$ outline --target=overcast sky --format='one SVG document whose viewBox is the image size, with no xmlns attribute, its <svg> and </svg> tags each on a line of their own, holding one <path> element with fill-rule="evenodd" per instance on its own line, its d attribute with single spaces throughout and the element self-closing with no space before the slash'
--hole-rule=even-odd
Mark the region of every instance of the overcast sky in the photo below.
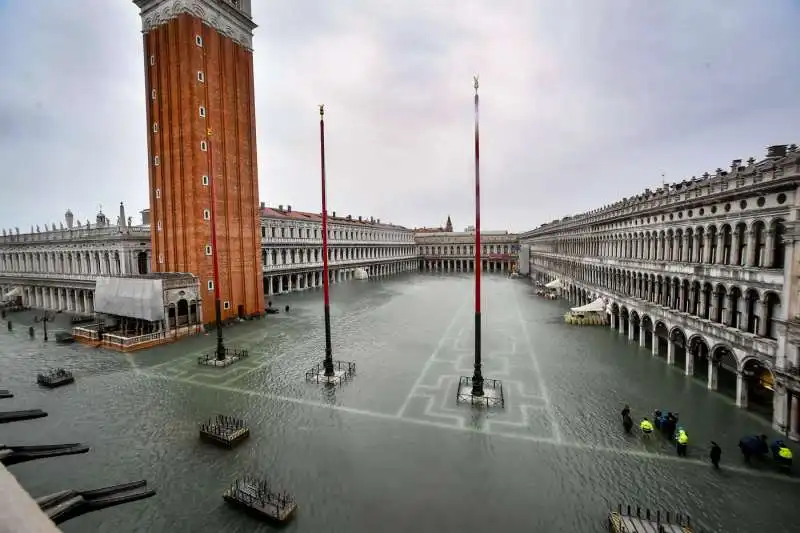
<svg viewBox="0 0 800 533">
<path fill-rule="evenodd" d="M 798 0 L 678 0 L 655 2 L 636 0 L 254 0 L 259 183 L 261 199 L 270 205 L 291 204 L 297 210 L 319 211 L 317 104 L 326 103 L 330 209 L 342 214 L 372 216 L 408 226 L 441 225 L 449 213 L 457 230 L 473 222 L 472 75 L 481 74 L 482 219 L 484 229 L 528 230 L 552 219 L 600 206 L 660 184 L 662 174 L 674 181 L 729 165 L 732 158 L 762 157 L 768 144 L 800 142 L 800 56 L 797 33 L 800 21 Z M 148 201 L 144 76 L 140 16 L 130 0 L 0 0 L 0 160 L 2 164 L 0 228 L 59 222 L 68 207 L 82 220 L 94 217 L 100 204 L 114 219 L 121 200 L 135 217 Z"/>
</svg>

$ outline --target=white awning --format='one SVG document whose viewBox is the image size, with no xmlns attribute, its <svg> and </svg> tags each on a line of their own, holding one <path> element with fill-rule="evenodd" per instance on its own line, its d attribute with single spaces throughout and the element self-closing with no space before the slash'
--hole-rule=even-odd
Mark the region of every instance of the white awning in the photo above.
<svg viewBox="0 0 800 533">
<path fill-rule="evenodd" d="M 98 277 L 96 281 L 94 304 L 95 311 L 104 314 L 141 319 L 151 321 L 163 320 L 165 316 L 163 297 L 163 279 L 120 277 Z"/>
<path fill-rule="evenodd" d="M 559 289 L 563 288 L 563 285 L 560 279 L 557 279 L 550 282 L 545 285 L 545 288 L 555 289 Z"/>
<path fill-rule="evenodd" d="M 571 309 L 572 312 L 604 312 L 606 307 L 603 298 L 599 298 L 594 301 L 583 306 L 572 308 Z"/>
</svg>

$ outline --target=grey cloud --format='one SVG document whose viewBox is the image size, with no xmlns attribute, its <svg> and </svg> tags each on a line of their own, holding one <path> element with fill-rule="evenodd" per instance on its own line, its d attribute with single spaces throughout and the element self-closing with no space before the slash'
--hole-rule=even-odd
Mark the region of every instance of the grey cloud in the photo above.
<svg viewBox="0 0 800 533">
<path fill-rule="evenodd" d="M 800 81 L 795 36 L 800 14 L 796 1 L 776 0 L 767 8 L 748 0 L 733 0 L 723 3 L 565 0 L 445 1 L 344 0 L 337 2 L 298 0 L 291 2 L 254 2 L 259 179 L 262 199 L 269 204 L 292 204 L 295 209 L 319 210 L 317 104 L 327 103 L 330 203 L 338 212 L 366 215 L 409 225 L 441 224 L 449 213 L 458 228 L 472 223 L 472 74 L 481 73 L 481 124 L 484 227 L 524 230 L 556 217 L 605 204 L 660 183 L 662 172 L 676 180 L 723 166 L 732 158 L 760 154 L 767 143 L 796 142 Z M 98 204 L 113 206 L 123 199 L 131 213 L 146 206 L 148 196 L 144 81 L 139 15 L 128 0 L 68 1 L 7 2 L 0 13 L 0 48 L 15 51 L 0 58 L 0 157 L 4 162 L 0 225 L 26 227 L 58 218 L 68 206 L 82 219 L 94 216 Z"/>
</svg>

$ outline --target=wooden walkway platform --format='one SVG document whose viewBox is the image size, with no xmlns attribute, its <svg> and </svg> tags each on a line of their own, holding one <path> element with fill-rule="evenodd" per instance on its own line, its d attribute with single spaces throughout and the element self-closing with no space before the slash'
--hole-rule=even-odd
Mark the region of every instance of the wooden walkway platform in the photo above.
<svg viewBox="0 0 800 533">
<path fill-rule="evenodd" d="M 621 515 L 617 513 L 612 513 L 609 518 L 610 528 L 613 533 L 692 533 L 692 529 L 678 524 L 669 524 L 659 523 L 653 520 L 649 520 L 635 517 Z"/>
</svg>

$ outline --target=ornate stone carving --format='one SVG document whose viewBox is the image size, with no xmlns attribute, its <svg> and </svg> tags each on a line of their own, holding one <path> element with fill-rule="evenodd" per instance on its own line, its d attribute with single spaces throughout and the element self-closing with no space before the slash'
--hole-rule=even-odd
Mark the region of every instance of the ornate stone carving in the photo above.
<svg viewBox="0 0 800 533">
<path fill-rule="evenodd" d="M 186 0 L 162 0 L 159 2 L 154 0 L 145 6 L 143 1 L 138 4 L 142 7 L 141 15 L 143 24 L 142 28 L 145 33 L 183 13 L 188 13 L 202 19 L 207 24 L 219 32 L 247 49 L 252 51 L 252 31 L 256 26 L 247 15 L 239 10 L 239 14 L 229 7 L 213 0 L 194 0 L 191 4 Z"/>
</svg>

